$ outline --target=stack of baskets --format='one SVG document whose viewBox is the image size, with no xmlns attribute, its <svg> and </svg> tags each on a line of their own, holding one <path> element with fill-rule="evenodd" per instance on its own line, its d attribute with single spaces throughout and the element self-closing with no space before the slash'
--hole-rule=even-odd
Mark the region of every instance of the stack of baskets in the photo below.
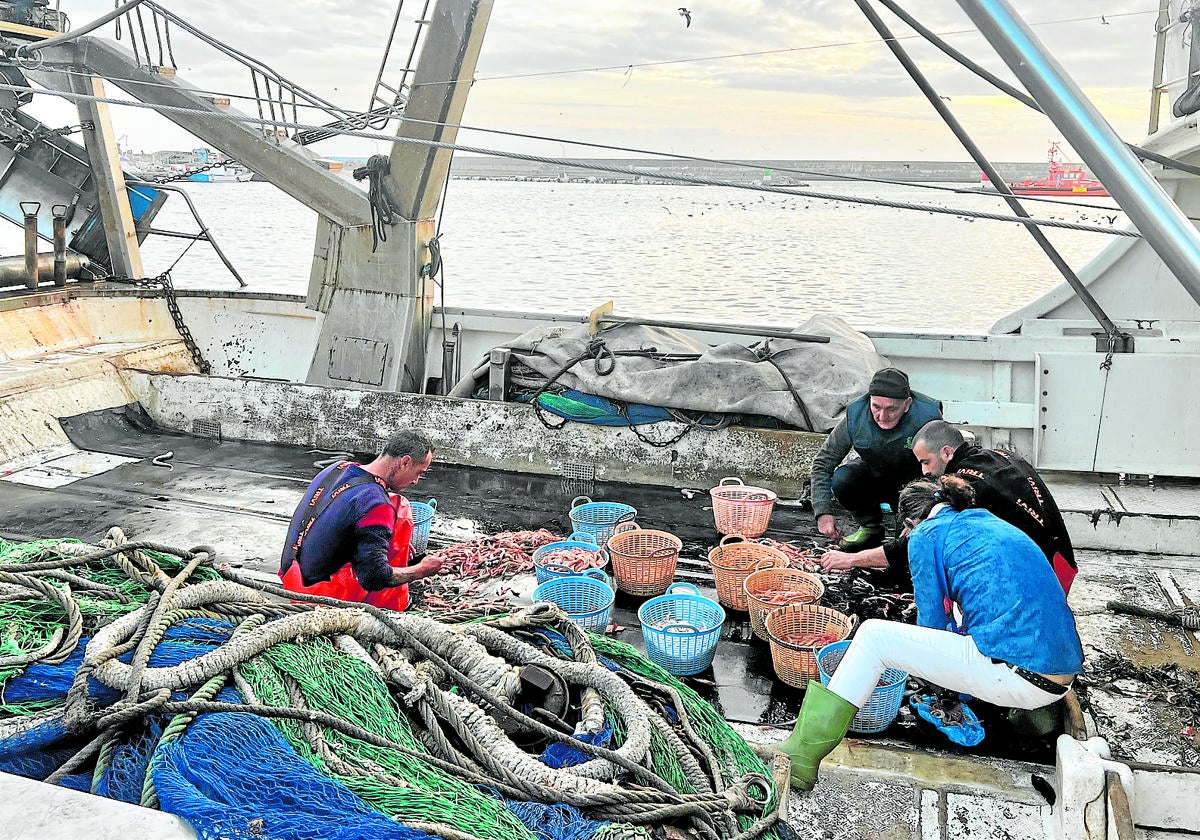
<svg viewBox="0 0 1200 840">
<path fill-rule="evenodd" d="M 777 676 L 787 684 L 797 688 L 806 688 L 809 681 L 820 679 L 820 670 L 817 664 L 817 652 L 833 642 L 844 640 L 854 629 L 858 619 L 832 609 L 812 604 L 794 604 L 776 608 L 766 616 L 765 627 L 770 645 L 772 660 Z"/>
<path fill-rule="evenodd" d="M 410 502 L 414 525 L 412 536 L 410 541 L 411 551 L 415 557 L 426 552 L 428 544 L 432 522 L 437 506 L 437 499 L 430 499 L 427 503 L 415 502 Z"/>
<path fill-rule="evenodd" d="M 682 542 L 678 537 L 663 531 L 643 529 L 633 522 L 623 522 L 617 525 L 607 544 L 612 563 L 617 588 L 626 593 L 639 596 L 657 596 L 665 592 L 673 581 L 679 554 L 682 548 Z"/>
<path fill-rule="evenodd" d="M 603 570 L 608 562 L 603 549 L 599 547 L 591 533 L 574 532 L 566 540 L 550 543 L 535 550 L 532 556 L 537 583 L 543 583 L 554 578 L 581 574 L 589 570 L 577 570 L 555 561 L 555 555 L 567 551 L 578 549 L 594 552 L 595 557 L 591 567 Z"/>
<path fill-rule="evenodd" d="M 672 674 L 682 676 L 698 674 L 711 666 L 726 613 L 717 603 L 701 596 L 695 586 L 685 583 L 676 583 L 669 586 L 666 594 L 651 599 L 644 603 L 638 611 L 647 655 L 652 661 Z"/>
<path fill-rule="evenodd" d="M 787 557 L 781 552 L 768 546 L 752 542 L 739 535 L 730 535 L 722 538 L 718 546 L 709 551 L 708 557 L 712 570 L 718 600 L 723 607 L 744 612 L 750 608 L 744 584 L 747 577 L 757 569 L 772 566 L 786 567 L 788 563 Z"/>
<path fill-rule="evenodd" d="M 723 534 L 752 538 L 762 535 L 767 529 L 777 497 L 775 493 L 764 488 L 747 486 L 738 477 L 724 477 L 716 487 L 710 490 L 716 529 Z"/>
<path fill-rule="evenodd" d="M 536 586 L 532 596 L 534 602 L 549 601 L 559 605 L 567 614 L 570 619 L 589 631 L 603 633 L 609 624 L 615 593 L 606 581 L 606 575 L 600 569 L 591 569 L 584 573 L 554 578 Z"/>
</svg>

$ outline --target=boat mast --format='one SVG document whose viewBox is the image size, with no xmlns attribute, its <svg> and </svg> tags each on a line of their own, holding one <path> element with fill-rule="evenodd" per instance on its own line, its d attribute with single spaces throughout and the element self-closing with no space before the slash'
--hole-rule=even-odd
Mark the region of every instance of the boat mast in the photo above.
<svg viewBox="0 0 1200 840">
<path fill-rule="evenodd" d="M 417 24 L 428 27 L 388 164 L 379 189 L 386 197 L 390 219 L 365 228 L 345 229 L 319 221 L 309 296 L 310 305 L 327 312 L 306 381 L 312 384 L 422 393 L 425 385 L 426 348 L 432 312 L 436 256 L 429 245 L 436 235 L 436 214 L 450 166 L 452 149 L 427 145 L 431 142 L 453 144 L 465 106 L 494 0 L 439 0 L 430 16 Z"/>
<path fill-rule="evenodd" d="M 1194 300 L 1200 303 L 1200 233 L 1161 188 L 1036 36 L 1005 0 L 958 0 L 960 6 L 1070 143 L 1112 195 L 1163 262 Z"/>
</svg>

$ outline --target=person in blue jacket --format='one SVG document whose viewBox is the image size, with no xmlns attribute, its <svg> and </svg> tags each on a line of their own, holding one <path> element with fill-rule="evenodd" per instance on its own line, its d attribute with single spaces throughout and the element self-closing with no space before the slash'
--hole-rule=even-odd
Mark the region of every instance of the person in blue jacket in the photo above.
<svg viewBox="0 0 1200 840">
<path fill-rule="evenodd" d="M 849 404 L 843 417 L 828 436 L 814 460 L 812 471 L 812 504 L 818 530 L 827 538 L 840 541 L 841 551 L 855 552 L 881 545 L 885 536 L 881 504 L 889 504 L 894 510 L 900 488 L 921 475 L 921 467 L 912 453 L 913 437 L 924 424 L 941 417 L 941 403 L 911 389 L 907 375 L 894 367 L 875 372 L 867 393 Z M 854 534 L 844 535 L 833 513 L 834 498 L 851 513 L 858 527 Z M 852 450 L 859 459 L 841 463 Z"/>
<path fill-rule="evenodd" d="M 963 478 L 952 475 L 908 483 L 899 497 L 899 515 L 911 530 L 908 549 L 918 615 L 917 626 L 878 620 L 864 621 L 827 686 L 810 681 L 795 729 L 779 749 L 792 755 L 792 785 L 806 791 L 814 785 L 820 761 L 842 740 L 855 713 L 869 699 L 885 669 L 892 667 L 949 690 L 969 694 L 991 704 L 1035 710 L 1061 699 L 1082 667 L 1083 651 L 1066 595 L 1039 547 L 1026 534 L 982 508 L 972 508 L 975 490 Z"/>
</svg>

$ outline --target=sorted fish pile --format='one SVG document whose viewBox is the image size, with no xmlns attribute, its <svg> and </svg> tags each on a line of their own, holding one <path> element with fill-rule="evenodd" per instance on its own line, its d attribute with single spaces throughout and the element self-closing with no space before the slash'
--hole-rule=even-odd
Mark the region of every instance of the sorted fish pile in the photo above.
<svg viewBox="0 0 1200 840">
<path fill-rule="evenodd" d="M 768 589 L 754 592 L 754 598 L 775 606 L 781 606 L 796 603 L 809 603 L 813 600 L 811 593 L 785 589 Z"/>
<path fill-rule="evenodd" d="M 842 636 L 832 633 L 815 633 L 797 630 L 771 634 L 779 641 L 797 647 L 813 647 L 820 648 L 841 640 Z"/>
<path fill-rule="evenodd" d="M 575 572 L 581 572 L 604 565 L 605 559 L 601 552 L 584 548 L 573 548 L 552 551 L 542 556 L 539 561 L 541 566 L 557 565 L 564 566 Z"/>
<path fill-rule="evenodd" d="M 788 558 L 789 567 L 808 572 L 822 572 L 822 567 L 819 561 L 820 556 L 825 553 L 825 549 L 815 547 L 803 548 L 799 546 L 794 542 L 783 542 L 764 537 L 755 541 L 780 552 Z"/>
<path fill-rule="evenodd" d="M 505 606 L 510 600 L 511 590 L 504 588 L 485 596 L 480 593 L 496 579 L 531 573 L 533 569 L 532 554 L 536 549 L 562 539 L 547 530 L 505 532 L 451 545 L 430 553 L 428 557 L 442 560 L 440 574 L 413 583 L 411 589 L 414 602 L 419 608 L 431 611 L 443 611 Z"/>
</svg>

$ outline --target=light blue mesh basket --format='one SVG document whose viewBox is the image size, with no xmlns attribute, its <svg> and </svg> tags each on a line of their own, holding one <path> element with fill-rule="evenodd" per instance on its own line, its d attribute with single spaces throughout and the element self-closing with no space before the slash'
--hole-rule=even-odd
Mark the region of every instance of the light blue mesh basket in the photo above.
<svg viewBox="0 0 1200 840">
<path fill-rule="evenodd" d="M 669 586 L 666 594 L 648 600 L 639 608 L 638 615 L 641 624 L 647 655 L 652 661 L 672 674 L 682 676 L 698 674 L 708 668 L 712 663 L 726 613 L 718 603 L 701 596 L 695 586 L 685 583 L 676 583 Z"/>
<path fill-rule="evenodd" d="M 855 715 L 849 726 L 850 731 L 861 734 L 879 733 L 887 729 L 895 720 L 903 701 L 904 690 L 908 677 L 907 673 L 895 668 L 887 668 L 880 679 L 880 683 L 874 690 L 868 700 Z M 816 655 L 822 685 L 827 685 L 851 643 L 849 639 L 824 646 Z"/>
<path fill-rule="evenodd" d="M 426 553 L 433 517 L 437 507 L 437 499 L 430 499 L 427 503 L 415 502 L 410 502 L 414 524 L 412 536 L 410 541 L 411 551 L 414 556 Z"/>
<path fill-rule="evenodd" d="M 573 499 L 570 515 L 573 531 L 589 534 L 595 538 L 597 545 L 603 547 L 612 536 L 617 524 L 636 519 L 637 509 L 627 504 L 611 502 L 593 502 L 589 496 L 578 496 Z"/>
<path fill-rule="evenodd" d="M 554 578 L 582 574 L 567 566 L 554 562 L 553 556 L 556 552 L 580 548 L 595 552 L 598 556 L 595 562 L 595 568 L 603 569 L 607 564 L 607 558 L 591 534 L 582 532 L 573 532 L 567 540 L 550 543 L 535 550 L 532 556 L 537 583 L 543 583 Z"/>
<path fill-rule="evenodd" d="M 567 613 L 569 618 L 585 629 L 602 634 L 608 626 L 615 597 L 614 590 L 606 583 L 603 571 L 591 568 L 585 574 L 559 577 L 538 585 L 533 592 L 532 598 L 534 602 L 547 601 L 555 603 Z"/>
</svg>

